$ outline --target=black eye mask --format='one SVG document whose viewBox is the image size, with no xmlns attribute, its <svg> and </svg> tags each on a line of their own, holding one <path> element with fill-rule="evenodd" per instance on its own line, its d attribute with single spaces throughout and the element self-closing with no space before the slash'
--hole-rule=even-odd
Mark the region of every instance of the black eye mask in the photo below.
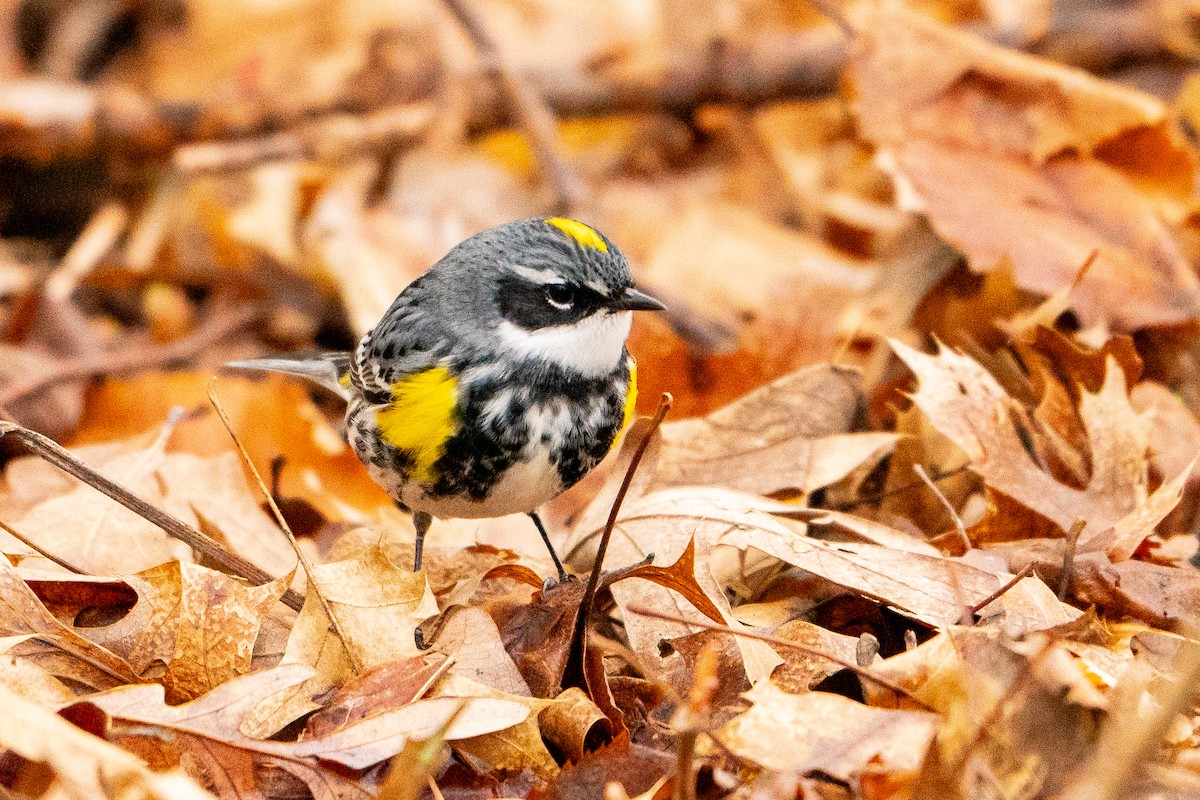
<svg viewBox="0 0 1200 800">
<path fill-rule="evenodd" d="M 528 330 L 571 324 L 580 320 L 612 304 L 610 299 L 588 287 L 575 284 L 553 284 L 541 285 L 530 282 L 514 275 L 504 275 L 499 278 L 496 298 L 499 311 L 504 318 L 521 328 Z"/>
</svg>

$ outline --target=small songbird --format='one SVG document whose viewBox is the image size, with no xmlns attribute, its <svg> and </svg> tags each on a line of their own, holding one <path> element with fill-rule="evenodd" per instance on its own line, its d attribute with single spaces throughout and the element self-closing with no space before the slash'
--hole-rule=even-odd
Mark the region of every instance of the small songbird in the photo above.
<svg viewBox="0 0 1200 800">
<path fill-rule="evenodd" d="M 371 476 L 412 519 L 416 531 L 415 570 L 421 569 L 423 542 L 433 518 L 484 518 L 524 512 L 531 517 L 551 554 L 561 582 L 567 577 L 536 509 L 574 484 L 603 459 L 632 414 L 636 397 L 636 365 L 625 346 L 634 310 L 664 310 L 663 303 L 633 287 L 628 261 L 608 238 L 579 221 L 558 217 L 525 219 L 488 229 L 460 243 L 399 295 L 379 323 L 348 353 L 330 353 L 302 360 L 262 359 L 234 362 L 228 366 L 284 372 L 309 378 L 347 399 L 346 436 Z"/>
</svg>

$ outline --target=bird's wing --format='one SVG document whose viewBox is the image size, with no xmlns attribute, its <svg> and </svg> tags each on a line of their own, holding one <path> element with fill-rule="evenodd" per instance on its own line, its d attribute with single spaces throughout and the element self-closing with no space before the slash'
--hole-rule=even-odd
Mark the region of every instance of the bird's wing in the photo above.
<svg viewBox="0 0 1200 800">
<path fill-rule="evenodd" d="M 434 367 L 450 354 L 452 341 L 441 320 L 432 316 L 423 308 L 415 283 L 399 297 L 378 325 L 362 338 L 349 364 L 350 380 L 368 401 L 377 404 L 388 404 L 393 399 L 393 386 L 404 379 Z"/>
<path fill-rule="evenodd" d="M 226 362 L 225 366 L 230 368 L 269 371 L 282 373 L 304 377 L 333 392 L 348 401 L 351 395 L 349 374 L 351 361 L 349 352 L 331 352 L 303 358 L 274 357 Z"/>
</svg>

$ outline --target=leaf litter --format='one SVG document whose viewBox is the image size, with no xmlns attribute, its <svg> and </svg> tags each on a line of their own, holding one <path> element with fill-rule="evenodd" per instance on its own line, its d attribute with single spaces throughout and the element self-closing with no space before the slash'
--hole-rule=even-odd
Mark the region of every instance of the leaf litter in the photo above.
<svg viewBox="0 0 1200 800">
<path fill-rule="evenodd" d="M 1195 11 L 1115 4 L 900 2 L 728 5 L 707 14 L 668 5 L 446 2 L 447 8 L 188 2 L 115 7 L 22 3 L 3 28 L 0 154 L 13 175 L 0 192 L 0 796 L 26 798 L 766 798 L 1180 798 L 1198 796 L 1197 672 L 1200 397 L 1195 165 Z M 644 414 L 663 391 L 675 399 L 665 424 L 636 420 L 606 463 L 542 512 L 576 579 L 559 586 L 527 518 L 439 522 L 413 575 L 413 530 L 345 446 L 337 399 L 282 378 L 221 377 L 221 407 L 254 469 L 243 463 L 207 397 L 221 363 L 271 352 L 349 348 L 406 284 L 471 232 L 511 219 L 561 212 L 595 223 L 629 255 L 637 279 L 672 308 L 633 327 Z M 26 432 L 51 433 L 66 455 Z M 293 552 L 271 506 L 298 540 Z"/>
</svg>

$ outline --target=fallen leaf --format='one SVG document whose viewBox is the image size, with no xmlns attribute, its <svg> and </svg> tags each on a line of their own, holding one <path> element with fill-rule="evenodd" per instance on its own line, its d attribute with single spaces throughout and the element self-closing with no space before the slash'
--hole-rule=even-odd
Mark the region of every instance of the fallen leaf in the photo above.
<svg viewBox="0 0 1200 800">
<path fill-rule="evenodd" d="M 112 652 L 86 638 L 54 617 L 21 578 L 6 557 L 0 554 L 0 632 L 6 636 L 29 635 L 28 645 L 38 644 L 37 650 L 19 645 L 17 650 L 55 676 L 75 680 L 86 686 L 101 687 L 136 680 L 136 674 L 129 664 Z"/>
<path fill-rule="evenodd" d="M 435 645 L 453 658 L 452 674 L 470 679 L 499 691 L 518 696 L 532 696 L 532 692 L 504 647 L 500 632 L 491 617 L 483 609 L 472 607 L 461 607 L 445 612 L 450 616 L 438 633 Z"/>
<path fill-rule="evenodd" d="M 555 698 L 553 703 L 539 713 L 538 721 L 541 732 L 545 739 L 553 744 L 571 762 L 579 762 L 589 750 L 595 750 L 597 746 L 606 736 L 610 727 L 605 713 L 580 689 L 571 687 Z"/>
<path fill-rule="evenodd" d="M 806 494 L 841 479 L 868 460 L 881 457 L 896 441 L 895 433 L 851 433 L 864 404 L 857 374 L 849 369 L 818 365 L 787 375 L 702 418 L 666 423 L 661 429 L 663 441 L 651 489 L 680 485 L 714 485 L 767 495 L 788 491 Z"/>
<path fill-rule="evenodd" d="M 305 603 L 293 627 L 281 665 L 309 665 L 316 672 L 301 684 L 290 684 L 256 705 L 249 715 L 245 729 L 257 736 L 269 736 L 320 705 L 312 699 L 344 684 L 353 677 L 355 660 L 346 653 L 351 648 L 363 669 L 420 654 L 413 634 L 420 621 L 437 613 L 436 603 L 422 573 L 412 573 L 394 566 L 381 547 L 369 547 L 359 558 L 314 566 L 309 580 L 319 589 L 307 591 Z M 319 595 L 329 603 L 345 641 L 339 638 L 324 610 Z M 380 629 L 389 631 L 387 636 L 379 636 Z"/>
<path fill-rule="evenodd" d="M 990 374 L 972 359 L 945 348 L 936 356 L 926 355 L 895 341 L 892 346 L 919 379 L 919 389 L 911 398 L 927 417 L 969 457 L 972 468 L 991 486 L 1067 531 L 1078 518 L 1088 523 L 1078 544 L 1080 552 L 1105 548 L 1115 558 L 1128 558 L 1136 547 L 1177 503 L 1186 474 L 1159 488 L 1153 498 L 1147 499 L 1148 468 L 1146 460 L 1149 434 L 1147 421 L 1133 410 L 1126 394 L 1124 373 L 1110 357 L 1106 380 L 1098 393 L 1084 392 L 1078 409 L 1090 442 L 1091 476 L 1083 490 L 1059 482 L 1028 455 L 1014 421 L 1021 411 Z"/>
<path fill-rule="evenodd" d="M 529 708 L 518 702 L 488 697 L 423 699 L 355 722 L 322 736 L 293 742 L 253 739 L 242 732 L 241 721 L 246 712 L 266 696 L 286 686 L 302 683 L 312 672 L 302 665 L 288 665 L 235 678 L 197 699 L 177 706 L 165 705 L 162 686 L 144 684 L 118 688 L 82 698 L 76 705 L 86 704 L 99 709 L 124 728 L 123 735 L 162 741 L 166 730 L 183 740 L 216 740 L 255 757 L 304 760 L 308 767 L 317 767 L 317 758 L 360 770 L 380 762 L 400 751 L 407 742 L 431 736 L 454 718 L 444 734 L 447 740 L 477 736 L 515 726 L 529 717 Z"/>
<path fill-rule="evenodd" d="M 214 797 L 190 779 L 177 772 L 153 772 L 141 758 L 78 728 L 55 713 L 0 685 L 0 749 L 15 754 L 26 761 L 11 765 L 16 773 L 7 777 L 18 785 L 29 785 L 21 776 L 27 769 L 38 770 L 39 766 L 48 765 L 53 774 L 29 776 L 43 785 L 43 796 L 110 798 L 134 795 L 155 800 L 200 800 Z M 114 787 L 120 787 L 121 794 L 114 794 Z"/>
<path fill-rule="evenodd" d="M 474 682 L 469 679 L 451 676 L 440 682 L 436 690 L 442 701 L 454 698 L 491 699 L 525 707 L 529 713 L 527 717 L 511 725 L 467 737 L 457 737 L 453 744 L 455 748 L 483 761 L 494 769 L 511 772 L 519 772 L 527 769 L 546 780 L 558 773 L 558 765 L 546 747 L 539 724 L 540 715 L 555 704 L 570 705 L 570 700 L 561 701 L 511 695 Z"/>
<path fill-rule="evenodd" d="M 231 576 L 194 564 L 175 561 L 128 577 L 125 582 L 138 593 L 138 602 L 121 620 L 92 632 L 97 642 L 125 656 L 139 675 L 145 675 L 157 661 L 162 673 L 156 679 L 163 684 L 173 702 L 194 699 L 232 678 L 251 671 L 253 651 L 263 620 L 285 591 L 292 578 L 290 573 L 263 586 L 247 586 Z"/>
<path fill-rule="evenodd" d="M 876 146 L 895 178 L 902 206 L 926 212 L 940 235 L 964 252 L 974 270 L 985 273 L 1007 258 L 1021 287 L 1048 295 L 1071 283 L 1077 269 L 1095 254 L 1094 263 L 1069 300 L 1086 325 L 1104 321 L 1125 329 L 1179 322 L 1197 315 L 1200 285 L 1161 215 L 1165 209 L 1181 209 L 1192 187 L 1191 155 L 1171 123 L 1169 108 L 1149 95 L 1040 59 L 1001 48 L 892 2 L 865 6 L 858 16 L 850 66 L 856 111 L 863 136 Z M 936 65 L 929 62 L 931 51 L 939 54 Z"/>
<path fill-rule="evenodd" d="M 767 681 L 756 686 L 744 695 L 752 704 L 750 708 L 722 727 L 715 735 L 722 745 L 740 758 L 772 770 L 801 772 L 819 771 L 850 783 L 869 764 L 880 764 L 891 773 L 916 772 L 937 730 L 937 716 L 913 711 L 895 711 L 868 707 L 838 695 L 816 692 L 797 695 L 787 694 Z"/>
<path fill-rule="evenodd" d="M 773 631 L 772 636 L 797 643 L 810 650 L 828 654 L 840 659 L 840 663 L 806 652 L 784 647 L 777 648 L 784 661 L 771 675 L 771 682 L 782 690 L 791 694 L 800 694 L 810 690 L 827 677 L 844 669 L 843 663 L 856 663 L 858 638 L 836 633 L 801 619 L 794 619 L 784 623 Z"/>
<path fill-rule="evenodd" d="M 304 728 L 304 738 L 321 737 L 366 717 L 406 705 L 416 699 L 421 690 L 427 688 L 445 667 L 447 659 L 441 652 L 421 655 L 382 664 L 362 674 L 338 689 L 321 709 L 308 718 Z"/>
</svg>

